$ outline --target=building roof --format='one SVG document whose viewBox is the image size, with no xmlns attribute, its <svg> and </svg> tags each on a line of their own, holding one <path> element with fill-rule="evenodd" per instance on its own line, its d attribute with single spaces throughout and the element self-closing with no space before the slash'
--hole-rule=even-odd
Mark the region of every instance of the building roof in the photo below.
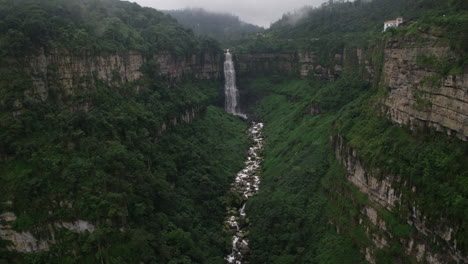
<svg viewBox="0 0 468 264">
<path fill-rule="evenodd" d="M 385 22 L 383 22 L 387 24 L 388 23 L 395 23 L 398 21 L 394 20 L 390 20 Z"/>
</svg>

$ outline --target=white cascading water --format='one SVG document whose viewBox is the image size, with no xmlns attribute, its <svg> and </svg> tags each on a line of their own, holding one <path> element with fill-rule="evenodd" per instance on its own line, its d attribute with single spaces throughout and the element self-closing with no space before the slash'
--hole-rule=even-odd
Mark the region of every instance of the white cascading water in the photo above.
<svg viewBox="0 0 468 264">
<path fill-rule="evenodd" d="M 248 152 L 247 160 L 245 162 L 245 167 L 236 176 L 235 181 L 231 186 L 231 191 L 238 193 L 242 200 L 242 201 L 237 207 L 229 207 L 225 221 L 228 232 L 232 234 L 232 248 L 230 254 L 224 259 L 230 264 L 248 264 L 249 247 L 248 230 L 249 224 L 245 209 L 247 200 L 258 193 L 260 184 L 260 169 L 262 160 L 261 153 L 264 147 L 264 138 L 262 131 L 264 124 L 262 123 L 253 123 L 248 131 L 252 144 Z"/>
<path fill-rule="evenodd" d="M 228 113 L 239 116 L 245 119 L 247 119 L 246 115 L 240 112 L 239 107 L 239 92 L 236 86 L 236 74 L 233 60 L 232 59 L 232 55 L 228 48 L 225 57 L 224 67 L 225 83 L 225 111 Z"/>
</svg>

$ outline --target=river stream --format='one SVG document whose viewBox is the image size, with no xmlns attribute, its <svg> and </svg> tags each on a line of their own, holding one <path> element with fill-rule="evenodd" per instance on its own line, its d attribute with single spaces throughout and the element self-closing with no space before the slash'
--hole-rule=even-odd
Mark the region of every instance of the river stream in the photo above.
<svg viewBox="0 0 468 264">
<path fill-rule="evenodd" d="M 260 155 L 264 146 L 264 138 L 262 131 L 264 124 L 262 123 L 252 123 L 252 125 L 248 131 L 249 136 L 252 142 L 252 145 L 249 150 L 244 169 L 237 173 L 235 181 L 231 186 L 231 190 L 241 195 L 242 199 L 240 206 L 228 208 L 226 223 L 230 231 L 233 235 L 232 240 L 232 249 L 230 254 L 225 258 L 227 263 L 240 264 L 246 264 L 249 252 L 248 227 L 248 221 L 245 209 L 247 201 L 250 197 L 254 196 L 259 191 L 260 179 L 259 175 L 261 166 L 262 158 Z"/>
</svg>

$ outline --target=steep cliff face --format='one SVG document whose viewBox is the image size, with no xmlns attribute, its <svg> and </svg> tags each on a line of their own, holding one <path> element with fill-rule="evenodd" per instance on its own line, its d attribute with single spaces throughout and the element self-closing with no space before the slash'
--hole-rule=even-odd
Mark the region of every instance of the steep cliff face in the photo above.
<svg viewBox="0 0 468 264">
<path fill-rule="evenodd" d="M 99 56 L 94 56 L 87 54 L 76 55 L 65 50 L 52 50 L 46 54 L 43 50 L 39 55 L 25 58 L 28 64 L 26 70 L 30 75 L 33 85 L 32 89 L 26 91 L 26 96 L 33 96 L 45 101 L 49 96 L 52 89 L 60 89 L 63 95 L 75 95 L 81 92 L 94 89 L 96 79 L 110 84 L 117 85 L 135 81 L 143 77 L 140 69 L 145 60 L 140 52 L 134 51 L 123 52 L 115 54 L 103 54 Z"/>
<path fill-rule="evenodd" d="M 343 66 L 343 54 L 335 54 L 333 59 L 332 66 L 326 65 L 320 62 L 319 55 L 313 52 L 299 52 L 297 53 L 265 53 L 243 54 L 236 54 L 235 58 L 237 71 L 238 75 L 242 77 L 256 76 L 264 74 L 267 74 L 271 76 L 298 76 L 302 78 L 313 76 L 329 80 L 333 80 L 341 73 Z"/>
<path fill-rule="evenodd" d="M 192 55 L 188 57 L 179 57 L 165 52 L 156 54 L 149 58 L 145 57 L 140 51 L 128 51 L 111 54 L 102 54 L 98 55 L 84 54 L 74 54 L 68 51 L 55 49 L 46 53 L 43 50 L 39 55 L 29 57 L 25 59 L 28 63 L 27 68 L 32 80 L 33 88 L 27 91 L 27 96 L 34 96 L 46 101 L 52 89 L 58 88 L 66 95 L 74 95 L 83 91 L 94 89 L 96 81 L 101 81 L 113 85 L 120 85 L 136 81 L 143 77 L 142 66 L 147 62 L 153 61 L 157 63 L 161 75 L 171 79 L 180 79 L 186 77 L 193 77 L 197 79 L 220 79 L 222 70 L 222 58 L 220 54 L 211 54 L 205 53 L 198 55 Z M 134 87 L 138 91 L 138 84 Z"/>
<path fill-rule="evenodd" d="M 347 180 L 368 196 L 368 203 L 360 206 L 359 224 L 363 225 L 366 229 L 366 236 L 372 241 L 373 245 L 365 249 L 366 258 L 370 263 L 375 263 L 375 250 L 383 248 L 389 248 L 391 243 L 401 245 L 407 254 L 414 257 L 420 263 L 448 263 L 452 261 L 456 263 L 466 263 L 468 260 L 457 246 L 457 242 L 453 235 L 462 227 L 449 225 L 447 219 L 429 219 L 421 213 L 411 196 L 419 195 L 416 187 L 411 186 L 398 175 L 385 174 L 376 169 L 370 168 L 360 159 L 355 150 L 347 146 L 343 138 L 335 136 L 331 138 L 334 147 L 336 159 L 347 169 Z M 404 225 L 394 226 L 385 220 L 388 213 L 415 229 L 402 236 L 396 229 L 404 229 Z"/>
<path fill-rule="evenodd" d="M 424 127 L 433 127 L 437 130 L 451 135 L 455 135 L 466 142 L 468 135 L 468 67 L 449 70 L 446 65 L 454 65 L 462 56 L 454 52 L 448 47 L 437 42 L 435 37 L 425 36 L 424 41 L 409 37 L 392 39 L 387 45 L 384 52 L 385 59 L 383 69 L 382 83 L 389 89 L 389 94 L 383 101 L 385 114 L 395 123 L 408 125 L 413 129 Z"/>
<path fill-rule="evenodd" d="M 222 54 L 215 54 L 203 53 L 198 55 L 194 54 L 188 57 L 180 58 L 168 53 L 162 53 L 160 54 L 154 55 L 152 59 L 158 63 L 161 74 L 173 79 L 179 79 L 185 77 L 193 77 L 197 79 L 208 80 L 217 80 L 222 77 L 223 69 L 223 58 Z"/>
</svg>

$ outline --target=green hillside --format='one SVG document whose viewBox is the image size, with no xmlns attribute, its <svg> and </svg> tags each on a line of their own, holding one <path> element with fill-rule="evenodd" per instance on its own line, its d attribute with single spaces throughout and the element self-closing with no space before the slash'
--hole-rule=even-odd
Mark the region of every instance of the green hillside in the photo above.
<svg viewBox="0 0 468 264">
<path fill-rule="evenodd" d="M 203 40 L 195 38 L 192 32 L 183 27 L 173 18 L 151 8 L 144 8 L 134 3 L 110 0 L 79 0 L 75 1 L 55 0 L 42 1 L 28 0 L 1 0 L 0 5 L 0 45 L 3 55 L 16 52 L 24 53 L 29 51 L 33 48 L 64 48 L 76 50 L 112 51 L 133 49 L 151 52 L 165 50 L 181 54 L 193 52 L 210 45 L 216 45 L 208 40 Z"/>
</svg>

